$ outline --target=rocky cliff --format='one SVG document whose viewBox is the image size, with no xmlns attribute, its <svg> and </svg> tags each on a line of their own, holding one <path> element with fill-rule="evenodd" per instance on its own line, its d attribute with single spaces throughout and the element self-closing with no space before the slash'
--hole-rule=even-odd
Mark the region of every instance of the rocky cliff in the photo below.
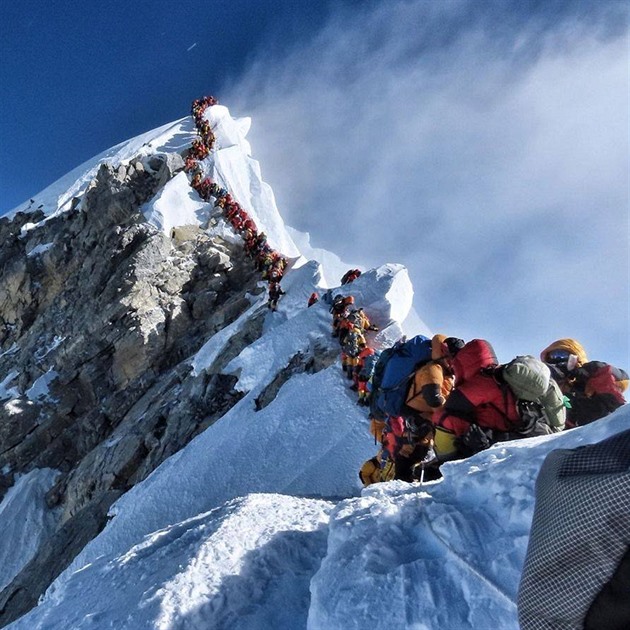
<svg viewBox="0 0 630 630">
<path fill-rule="evenodd" d="M 252 305 L 251 297 L 264 289 L 258 287 L 259 275 L 237 241 L 209 235 L 197 226 L 175 228 L 168 236 L 146 222 L 140 208 L 184 167 L 178 154 L 157 154 L 114 168 L 103 163 L 82 197 L 74 199 L 71 210 L 48 217 L 37 211 L 0 219 L 0 373 L 4 379 L 0 384 L 0 495 L 4 495 L 18 476 L 43 467 L 61 471 L 46 497 L 47 508 L 55 512 L 57 525 L 32 559 L 0 594 L 0 623 L 6 624 L 36 604 L 38 597 L 90 539 L 105 526 L 109 505 L 233 406 L 243 395 L 232 388 L 237 377 L 221 374 L 222 367 L 262 333 L 263 311 L 250 316 L 211 367 L 196 375 L 186 361 L 209 337 L 229 324 Z"/>
</svg>

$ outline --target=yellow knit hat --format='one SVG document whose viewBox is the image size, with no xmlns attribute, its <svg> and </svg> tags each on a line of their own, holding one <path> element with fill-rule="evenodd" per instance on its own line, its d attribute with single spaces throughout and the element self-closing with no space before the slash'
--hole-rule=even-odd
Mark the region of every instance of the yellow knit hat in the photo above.
<svg viewBox="0 0 630 630">
<path fill-rule="evenodd" d="M 579 367 L 588 362 L 588 358 L 585 350 L 579 342 L 573 339 L 567 338 L 555 341 L 542 351 L 540 357 L 543 362 L 547 362 L 547 357 L 548 353 L 554 350 L 564 350 L 575 356 L 577 358 L 575 367 Z"/>
</svg>

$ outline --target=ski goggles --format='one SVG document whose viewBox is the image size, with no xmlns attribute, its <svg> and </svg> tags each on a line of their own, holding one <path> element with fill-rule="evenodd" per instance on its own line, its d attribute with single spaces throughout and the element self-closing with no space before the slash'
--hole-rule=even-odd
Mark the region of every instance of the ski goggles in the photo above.
<svg viewBox="0 0 630 630">
<path fill-rule="evenodd" d="M 555 349 L 548 352 L 545 357 L 545 362 L 551 364 L 567 363 L 571 355 L 571 351 L 566 350 Z"/>
</svg>

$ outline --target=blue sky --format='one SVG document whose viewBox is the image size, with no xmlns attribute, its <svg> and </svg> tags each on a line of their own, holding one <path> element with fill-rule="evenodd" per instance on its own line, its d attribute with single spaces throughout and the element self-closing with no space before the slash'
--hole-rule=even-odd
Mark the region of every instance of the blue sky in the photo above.
<svg viewBox="0 0 630 630">
<path fill-rule="evenodd" d="M 295 2 L 288 0 L 257 2 L 242 0 L 201 2 L 153 0 L 107 0 L 91 3 L 76 0 L 28 1 L 0 3 L 0 83 L 2 90 L 0 125 L 0 213 L 12 208 L 85 160 L 116 143 L 187 114 L 192 99 L 210 92 L 220 96 L 225 83 L 243 73 L 258 51 L 283 51 L 294 43 L 308 38 L 327 19 L 329 2 Z M 334 4 L 352 6 L 355 2 L 337 0 Z M 28 162 L 15 156 L 28 152 Z"/>
<path fill-rule="evenodd" d="M 86 159 L 123 140 L 187 114 L 191 99 L 212 93 L 235 114 L 254 118 L 249 140 L 288 224 L 311 233 L 313 242 L 363 266 L 400 261 L 410 269 L 418 313 L 433 329 L 466 338 L 485 337 L 494 343 L 503 361 L 518 353 L 536 353 L 556 337 L 573 336 L 582 341 L 592 357 L 630 368 L 628 225 L 628 9 L 626 1 L 401 0 L 350 2 L 102 2 L 89 7 L 79 2 L 3 3 L 0 12 L 0 76 L 3 92 L 0 122 L 0 213 L 10 209 Z"/>
</svg>

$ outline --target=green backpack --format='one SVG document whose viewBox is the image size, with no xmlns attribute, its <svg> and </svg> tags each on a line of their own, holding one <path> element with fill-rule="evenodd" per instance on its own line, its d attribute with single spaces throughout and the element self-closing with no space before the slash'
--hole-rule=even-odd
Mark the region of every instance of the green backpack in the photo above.
<svg viewBox="0 0 630 630">
<path fill-rule="evenodd" d="M 552 432 L 562 431 L 565 425 L 566 417 L 565 398 L 556 382 L 552 379 L 550 370 L 546 364 L 532 356 L 526 355 L 517 357 L 501 367 L 501 372 L 504 380 L 518 400 L 518 406 L 524 426 L 527 432 L 533 430 L 533 426 L 540 422 L 549 427 Z"/>
</svg>

